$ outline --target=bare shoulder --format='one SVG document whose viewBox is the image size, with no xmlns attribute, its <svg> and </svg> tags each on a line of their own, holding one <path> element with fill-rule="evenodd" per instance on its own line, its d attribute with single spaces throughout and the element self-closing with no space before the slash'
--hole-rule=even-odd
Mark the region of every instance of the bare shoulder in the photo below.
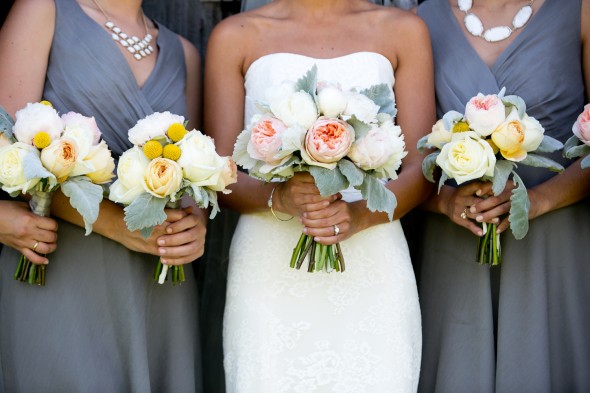
<svg viewBox="0 0 590 393">
<path fill-rule="evenodd" d="M 17 12 L 19 13 L 25 11 L 31 13 L 31 16 L 42 15 L 49 13 L 54 14 L 55 12 L 55 0 L 15 0 L 12 11 L 13 13 Z"/>
<path fill-rule="evenodd" d="M 379 29 L 382 30 L 384 34 L 394 34 L 398 37 L 402 37 L 405 39 L 415 36 L 419 37 L 429 32 L 423 20 L 414 12 L 393 7 L 377 7 L 374 18 L 377 23 L 373 24 Z"/>
<path fill-rule="evenodd" d="M 198 65 L 201 61 L 199 52 L 197 48 L 187 39 L 182 36 L 178 35 L 178 37 L 182 45 L 185 57 L 187 64 L 192 65 Z"/>
</svg>

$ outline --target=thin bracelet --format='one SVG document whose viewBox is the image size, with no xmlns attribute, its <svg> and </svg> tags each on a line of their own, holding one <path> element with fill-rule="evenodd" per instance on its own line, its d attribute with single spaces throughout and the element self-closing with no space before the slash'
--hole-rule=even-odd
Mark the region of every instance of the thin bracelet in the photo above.
<svg viewBox="0 0 590 393">
<path fill-rule="evenodd" d="M 293 219 L 295 217 L 291 216 L 290 218 L 286 219 L 282 219 L 277 216 L 273 209 L 273 197 L 275 190 L 280 184 L 280 183 L 276 185 L 275 185 L 271 191 L 269 198 L 267 202 L 268 207 L 269 207 L 272 214 L 277 220 L 282 221 L 289 221 Z"/>
</svg>

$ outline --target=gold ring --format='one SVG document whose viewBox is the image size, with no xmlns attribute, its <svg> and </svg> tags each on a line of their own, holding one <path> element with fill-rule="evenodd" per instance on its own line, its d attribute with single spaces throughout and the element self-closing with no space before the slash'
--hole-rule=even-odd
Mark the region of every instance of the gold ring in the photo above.
<svg viewBox="0 0 590 393">
<path fill-rule="evenodd" d="M 460 217 L 463 219 L 467 219 L 468 218 L 467 215 L 467 208 L 465 208 L 461 214 L 460 213 Z"/>
<path fill-rule="evenodd" d="M 39 244 L 39 243 L 37 240 L 32 248 L 32 251 L 35 251 L 37 247 Z"/>
<path fill-rule="evenodd" d="M 338 225 L 334 225 L 333 227 L 334 231 L 334 236 L 338 236 L 340 232 L 340 227 L 339 229 Z"/>
</svg>

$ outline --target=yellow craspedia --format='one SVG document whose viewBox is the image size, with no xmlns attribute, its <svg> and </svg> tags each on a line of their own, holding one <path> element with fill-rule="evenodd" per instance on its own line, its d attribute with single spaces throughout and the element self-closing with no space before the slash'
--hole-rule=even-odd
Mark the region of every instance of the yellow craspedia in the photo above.
<svg viewBox="0 0 590 393">
<path fill-rule="evenodd" d="M 470 130 L 469 124 L 468 123 L 463 121 L 460 121 L 453 125 L 453 127 L 452 132 L 455 133 L 465 132 Z"/>
<path fill-rule="evenodd" d="M 143 147 L 143 151 L 147 158 L 151 160 L 161 156 L 163 151 L 163 147 L 161 143 L 155 140 L 149 140 Z"/>
<path fill-rule="evenodd" d="M 40 100 L 40 104 L 42 104 L 53 108 L 53 107 L 52 103 L 46 100 L 42 100 L 41 102 Z"/>
<path fill-rule="evenodd" d="M 495 155 L 496 154 L 497 154 L 500 150 L 497 145 L 493 142 L 491 138 L 486 139 L 484 140 L 489 144 L 492 149 Z"/>
<path fill-rule="evenodd" d="M 34 136 L 33 141 L 34 146 L 38 148 L 39 149 L 43 149 L 51 144 L 51 138 L 49 134 L 45 132 L 39 132 Z"/>
<path fill-rule="evenodd" d="M 171 160 L 176 161 L 180 158 L 181 154 L 181 149 L 177 146 L 173 144 L 169 144 L 163 147 L 163 157 Z"/>
<path fill-rule="evenodd" d="M 179 123 L 174 123 L 169 127 L 167 131 L 167 135 L 170 139 L 173 142 L 177 142 L 179 141 L 186 135 L 187 131 L 183 124 Z"/>
</svg>

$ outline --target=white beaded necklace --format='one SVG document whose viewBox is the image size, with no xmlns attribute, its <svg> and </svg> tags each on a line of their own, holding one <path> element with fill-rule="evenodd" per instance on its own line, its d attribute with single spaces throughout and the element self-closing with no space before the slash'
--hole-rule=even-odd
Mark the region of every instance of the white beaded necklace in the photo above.
<svg viewBox="0 0 590 393">
<path fill-rule="evenodd" d="M 484 31 L 484 27 L 480 18 L 474 14 L 469 12 L 473 4 L 473 0 L 457 0 L 458 8 L 466 14 L 464 18 L 464 25 L 469 33 L 476 37 L 480 37 L 489 42 L 497 42 L 508 38 L 516 30 L 524 27 L 531 17 L 533 13 L 532 5 L 535 0 L 530 0 L 528 4 L 519 9 L 512 21 L 512 27 L 508 26 L 498 26 L 490 28 Z"/>
<path fill-rule="evenodd" d="M 150 44 L 153 38 L 149 32 L 145 16 L 142 11 L 142 16 L 145 29 L 145 36 L 142 40 L 135 36 L 130 37 L 112 22 L 98 2 L 96 0 L 92 0 L 93 2 L 102 13 L 106 20 L 104 26 L 112 32 L 112 39 L 116 41 L 133 55 L 135 59 L 139 61 L 151 54 L 154 50 Z"/>
</svg>

